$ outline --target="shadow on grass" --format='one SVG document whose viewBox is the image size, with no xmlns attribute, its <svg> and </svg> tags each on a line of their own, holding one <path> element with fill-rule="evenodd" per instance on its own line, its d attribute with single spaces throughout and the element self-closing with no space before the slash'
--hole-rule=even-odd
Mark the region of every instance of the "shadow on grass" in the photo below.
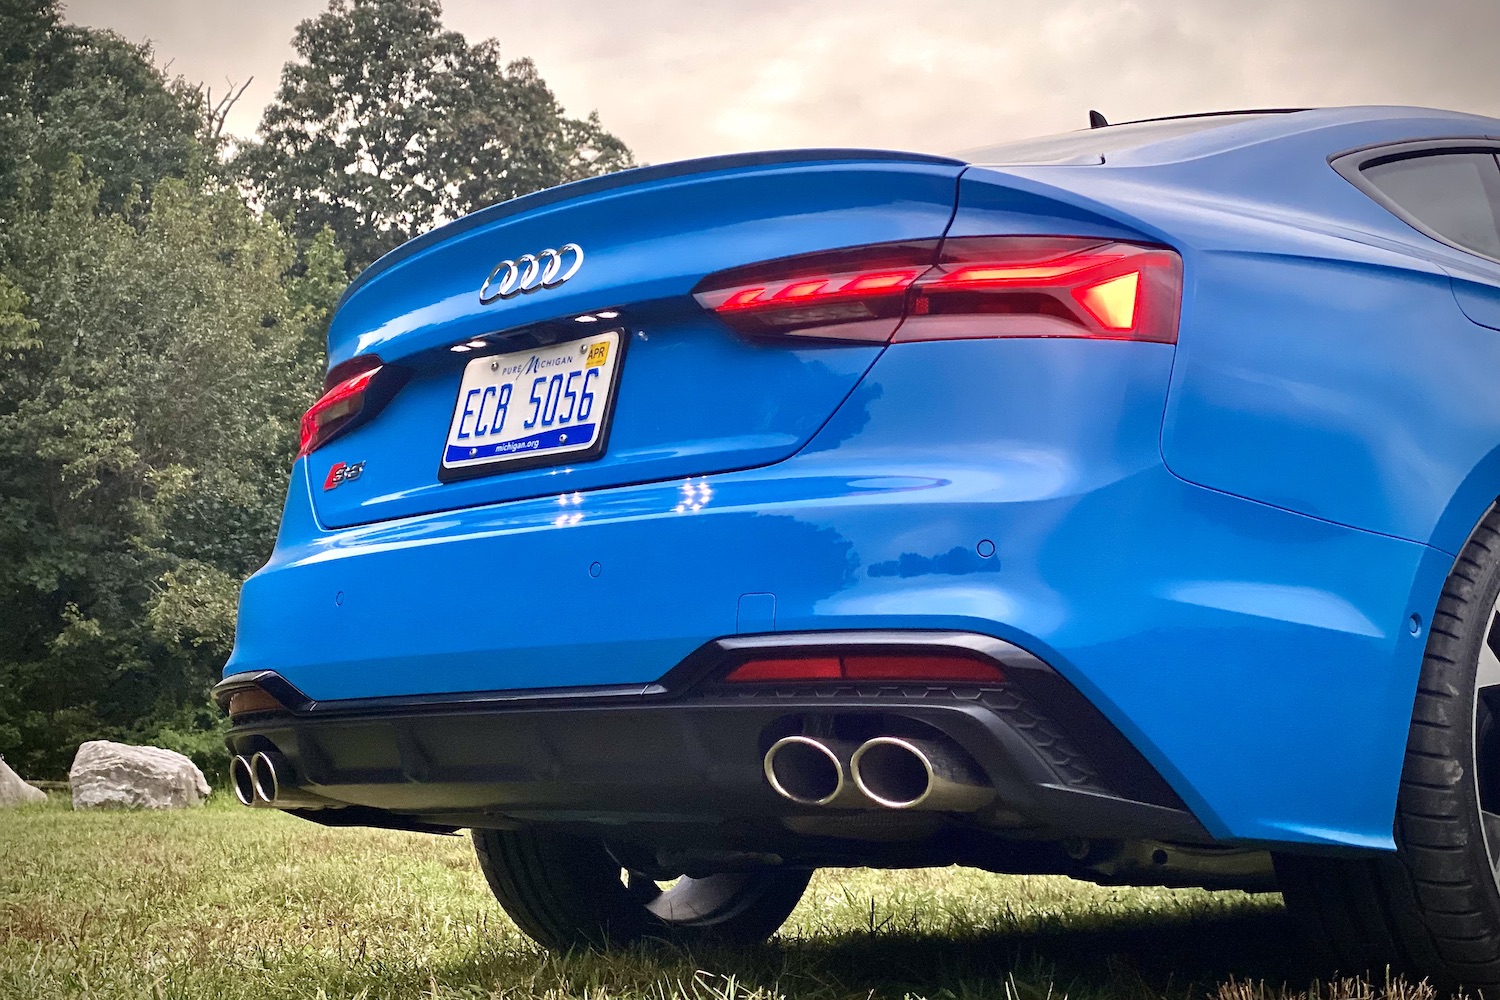
<svg viewBox="0 0 1500 1000">
<path fill-rule="evenodd" d="M 427 970 L 436 982 L 451 990 L 493 989 L 502 984 L 519 996 L 647 996 L 663 1000 L 733 1000 L 753 995 L 801 998 L 1003 997 L 1014 1000 L 1108 997 L 1144 998 L 1213 996 L 1223 981 L 1264 981 L 1275 990 L 1286 983 L 1294 996 L 1309 982 L 1299 961 L 1289 918 L 1278 906 L 1254 905 L 1195 917 L 1102 916 L 1034 930 L 979 928 L 945 934 L 883 931 L 821 932 L 745 950 L 701 949 L 692 952 L 659 943 L 606 954 L 586 952 L 560 957 L 508 950 L 474 953 L 464 959 Z"/>
<path fill-rule="evenodd" d="M 1299 979 L 1303 975 L 1290 922 L 1283 909 L 1267 907 L 1192 917 L 1102 917 L 1032 930 L 984 930 L 949 936 L 913 933 L 844 933 L 785 942 L 775 947 L 784 960 L 778 988 L 790 994 L 799 992 L 790 981 L 811 973 L 812 978 L 836 980 L 848 994 L 900 996 L 908 992 L 929 995 L 945 988 L 959 995 L 997 993 L 1002 982 L 1012 978 L 1022 993 L 1054 991 L 1076 996 L 1095 993 L 1132 996 L 1202 996 L 1230 978 L 1263 980 L 1278 984 Z M 736 973 L 742 982 L 771 987 L 747 968 Z"/>
<path fill-rule="evenodd" d="M 992 994 L 1011 976 L 1020 991 L 1080 995 L 1201 997 L 1226 980 L 1262 980 L 1275 984 L 1300 981 L 1305 975 L 1289 918 L 1282 909 L 1267 907 L 1192 917 L 1112 917 L 1033 930 L 985 931 L 959 936 L 850 933 L 787 942 L 779 947 L 794 967 L 803 966 L 836 979 L 851 993 L 899 996 L 908 992 L 930 995 L 944 987 L 957 994 Z M 781 990 L 789 988 L 783 976 Z"/>
</svg>

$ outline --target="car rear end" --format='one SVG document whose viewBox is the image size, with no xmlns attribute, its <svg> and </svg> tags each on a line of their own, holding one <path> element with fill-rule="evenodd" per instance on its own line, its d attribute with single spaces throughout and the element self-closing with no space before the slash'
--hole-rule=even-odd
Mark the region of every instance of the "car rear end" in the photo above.
<svg viewBox="0 0 1500 1000">
<path fill-rule="evenodd" d="M 1302 613 L 1266 594 L 1337 591 L 1364 615 L 1400 614 L 1386 588 L 1345 584 L 1339 559 L 1411 580 L 1420 547 L 1352 534 L 1179 481 L 1161 462 L 1162 423 L 1179 339 L 1210 317 L 1193 290 L 1194 249 L 1147 221 L 1029 175 L 924 156 L 831 151 L 732 157 L 637 171 L 543 192 L 461 220 L 380 261 L 350 289 L 331 327 L 329 391 L 308 416 L 275 555 L 244 587 L 236 649 L 222 684 L 241 799 L 323 821 L 404 827 L 601 830 L 622 850 L 669 852 L 678 871 L 765 854 L 803 864 L 974 864 L 1006 870 L 1064 871 L 1107 880 L 1265 886 L 1266 856 L 1219 843 L 1364 836 L 1368 801 L 1327 806 L 1328 836 L 1299 824 L 1322 780 L 1286 772 L 1293 751 L 1266 733 L 1265 718 L 1282 718 L 1289 739 L 1316 738 L 1317 714 L 1287 713 L 1305 656 L 1358 664 L 1390 655 L 1390 638 L 1334 617 Z"/>
</svg>

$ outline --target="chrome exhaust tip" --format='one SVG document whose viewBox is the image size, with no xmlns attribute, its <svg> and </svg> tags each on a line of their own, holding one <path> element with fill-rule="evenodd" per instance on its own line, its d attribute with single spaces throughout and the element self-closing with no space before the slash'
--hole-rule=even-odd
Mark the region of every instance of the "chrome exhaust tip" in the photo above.
<svg viewBox="0 0 1500 1000">
<path fill-rule="evenodd" d="M 250 760 L 242 755 L 237 755 L 231 760 L 230 769 L 231 783 L 235 797 L 244 806 L 253 807 L 257 805 L 257 795 Z"/>
<path fill-rule="evenodd" d="M 254 801 L 250 804 L 260 807 L 272 807 L 282 809 L 311 809 L 324 808 L 330 805 L 330 801 L 300 787 L 290 763 L 280 753 L 273 751 L 260 751 L 249 758 L 250 785 L 254 795 Z"/>
<path fill-rule="evenodd" d="M 890 809 L 918 809 L 931 811 L 972 812 L 991 802 L 996 794 L 961 752 L 934 741 L 885 736 L 869 740 L 854 752 L 850 764 L 855 784 L 862 793 L 875 803 Z"/>
<path fill-rule="evenodd" d="M 803 805 L 824 806 L 832 804 L 846 792 L 847 784 L 844 775 L 844 766 L 837 751 L 826 743 L 811 737 L 795 735 L 785 737 L 775 742 L 764 756 L 763 767 L 765 775 L 772 788 L 784 798 Z"/>
<path fill-rule="evenodd" d="M 262 751 L 254 754 L 250 760 L 250 771 L 251 783 L 256 801 L 264 805 L 276 805 L 280 792 L 280 777 L 277 766 L 278 762 L 269 753 Z"/>
</svg>

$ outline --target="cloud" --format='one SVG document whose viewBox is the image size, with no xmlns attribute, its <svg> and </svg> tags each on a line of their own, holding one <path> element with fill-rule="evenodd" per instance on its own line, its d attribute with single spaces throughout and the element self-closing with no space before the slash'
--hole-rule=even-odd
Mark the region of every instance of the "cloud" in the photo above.
<svg viewBox="0 0 1500 1000">
<path fill-rule="evenodd" d="M 1399 0 L 1241 3 L 1216 0 L 1164 3 L 1147 0 L 949 0 L 941 4 L 865 0 L 855 3 L 574 2 L 563 17 L 528 19 L 528 3 L 452 0 L 448 18 L 472 35 L 493 34 L 513 53 L 533 55 L 561 98 L 576 111 L 598 107 L 606 122 L 649 159 L 783 145 L 868 145 L 945 150 L 1085 125 L 1088 108 L 1100 108 L 1113 120 L 1223 108 L 1351 103 L 1431 103 L 1500 114 L 1500 69 L 1485 49 L 1500 32 L 1500 5 L 1488 0 L 1406 3 Z"/>
<path fill-rule="evenodd" d="M 497 37 L 508 56 L 529 56 L 573 115 L 593 110 L 647 162 L 767 147 L 851 145 L 945 151 L 1084 126 L 1091 107 L 1113 120 L 1229 108 L 1375 103 L 1421 104 L 1500 115 L 1500 64 L 1490 52 L 1500 32 L 1500 4 L 1492 0 L 1340 0 L 1263 2 L 1118 0 L 948 0 L 941 4 L 868 0 L 829 2 L 682 0 L 579 0 L 549 7 L 519 0 L 447 0 L 444 20 L 473 39 Z M 270 98 L 296 22 L 322 8 L 315 0 L 259 0 L 257 4 L 207 5 L 178 0 L 73 0 L 67 11 L 75 21 L 113 27 L 132 38 L 153 37 L 176 72 L 212 83 L 257 76 L 230 127 L 251 132 L 260 106 Z"/>
</svg>

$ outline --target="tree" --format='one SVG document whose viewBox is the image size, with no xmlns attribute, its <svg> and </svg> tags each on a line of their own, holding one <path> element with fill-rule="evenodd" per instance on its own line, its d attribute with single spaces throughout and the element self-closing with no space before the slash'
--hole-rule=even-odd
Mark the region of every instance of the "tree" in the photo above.
<svg viewBox="0 0 1500 1000">
<path fill-rule="evenodd" d="M 246 148 L 237 162 L 265 205 L 303 244 L 325 227 L 331 228 L 353 267 L 360 267 L 431 226 L 492 203 L 560 183 L 634 165 L 627 147 L 601 127 L 597 117 L 567 118 L 529 59 L 503 64 L 493 39 L 470 46 L 461 34 L 443 29 L 439 0 L 331 0 L 326 12 L 299 25 L 294 42 L 299 59 L 285 65 L 276 99 L 266 108 L 259 131 L 263 142 Z"/>
<path fill-rule="evenodd" d="M 412 234 L 482 204 L 631 163 L 630 153 L 593 118 L 567 119 L 529 61 L 502 65 L 495 42 L 473 45 L 441 26 L 436 0 L 339 0 L 297 30 L 298 52 L 262 125 L 263 144 L 250 146 L 234 164 L 271 212 L 256 212 L 216 163 L 224 105 L 152 65 L 150 48 L 62 22 L 55 0 L 0 0 L 0 755 L 32 777 L 59 776 L 82 739 L 117 738 L 177 747 L 209 767 L 226 764 L 221 715 L 206 697 L 232 646 L 237 587 L 270 553 L 296 444 L 297 419 L 321 384 L 326 328 L 351 263 L 361 266 Z"/>
<path fill-rule="evenodd" d="M 34 776 L 57 776 L 82 739 L 114 736 L 178 745 L 206 763 L 223 752 L 207 690 L 229 650 L 238 582 L 270 551 L 297 416 L 319 380 L 326 315 L 344 279 L 328 276 L 331 235 L 312 245 L 322 256 L 304 267 L 315 279 L 291 278 L 292 246 L 276 225 L 257 220 L 235 192 L 218 185 L 202 92 L 155 67 L 149 47 L 62 22 L 55 0 L 0 0 L 0 754 Z"/>
<path fill-rule="evenodd" d="M 296 443 L 296 417 L 314 396 L 323 363 L 317 341 L 340 282 L 328 282 L 328 269 L 342 269 L 327 236 L 314 278 L 287 278 L 294 247 L 273 221 L 256 219 L 234 191 L 159 180 L 151 204 L 108 213 L 102 183 L 86 179 L 79 157 L 50 179 L 51 204 L 18 220 L 18 239 L 25 249 L 0 288 L 0 621 L 0 754 L 34 776 L 58 773 L 80 740 L 101 737 L 143 738 L 199 751 L 199 758 L 218 756 L 218 714 L 205 697 L 231 647 L 238 584 L 269 552 Z"/>
<path fill-rule="evenodd" d="M 78 157 L 86 174 L 99 182 L 102 205 L 118 211 L 130 198 L 148 202 L 155 183 L 163 177 L 182 177 L 204 160 L 198 139 L 202 126 L 202 97 L 198 89 L 179 80 L 170 80 L 154 65 L 150 47 L 129 42 L 112 33 L 63 24 L 55 0 L 0 0 L 0 256 L 4 255 L 16 218 L 29 207 L 47 207 L 50 179 L 64 168 L 70 156 Z"/>
</svg>

